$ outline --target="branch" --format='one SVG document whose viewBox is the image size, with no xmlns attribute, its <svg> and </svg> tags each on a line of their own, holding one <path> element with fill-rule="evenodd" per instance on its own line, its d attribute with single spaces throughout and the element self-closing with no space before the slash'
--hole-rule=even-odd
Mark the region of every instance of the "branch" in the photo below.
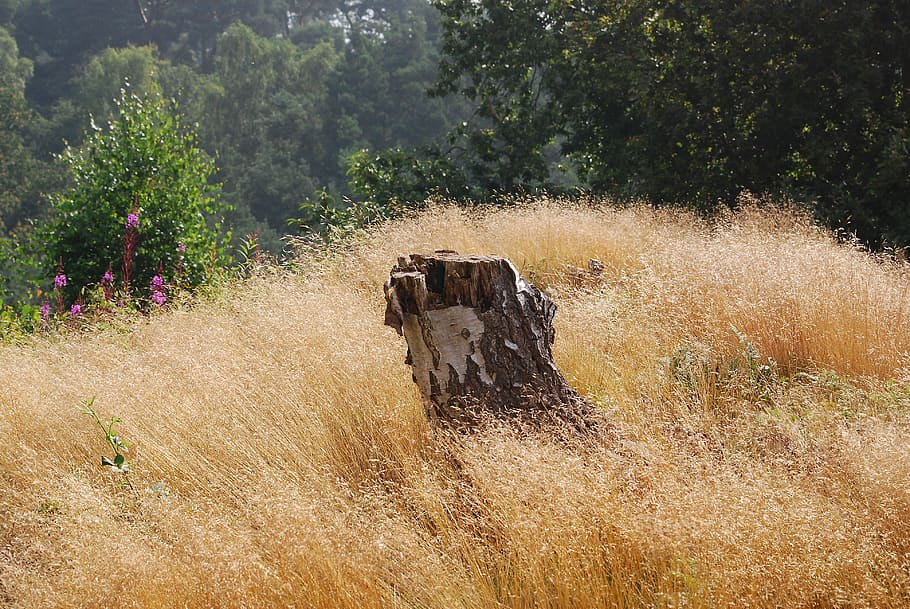
<svg viewBox="0 0 910 609">
<path fill-rule="evenodd" d="M 144 7 L 141 0 L 137 0 L 137 7 L 144 26 L 147 28 L 151 24 L 148 18 Z"/>
</svg>

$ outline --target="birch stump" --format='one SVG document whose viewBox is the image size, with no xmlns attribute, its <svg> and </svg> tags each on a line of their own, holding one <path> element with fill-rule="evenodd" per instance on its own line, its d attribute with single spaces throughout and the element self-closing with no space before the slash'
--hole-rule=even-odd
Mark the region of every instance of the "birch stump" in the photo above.
<svg viewBox="0 0 910 609">
<path fill-rule="evenodd" d="M 432 255 L 413 254 L 408 258 L 400 258 L 385 286 L 386 307 L 385 322 L 405 337 L 408 347 L 406 362 L 412 366 L 413 379 L 420 388 L 428 415 L 433 423 L 469 425 L 486 415 L 518 415 L 532 421 L 559 419 L 579 427 L 587 427 L 592 409 L 568 384 L 552 359 L 553 323 L 556 307 L 545 294 L 521 277 L 510 261 L 501 257 L 462 255 L 447 251 L 439 251 Z"/>
</svg>

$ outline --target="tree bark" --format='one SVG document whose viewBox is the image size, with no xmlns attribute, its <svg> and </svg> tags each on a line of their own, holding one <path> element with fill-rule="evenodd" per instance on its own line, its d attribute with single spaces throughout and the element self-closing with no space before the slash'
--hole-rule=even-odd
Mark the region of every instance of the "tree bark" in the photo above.
<svg viewBox="0 0 910 609">
<path fill-rule="evenodd" d="M 432 255 L 412 254 L 408 259 L 400 258 L 385 287 L 386 305 L 385 323 L 405 336 L 408 346 L 407 363 L 412 366 L 414 380 L 421 390 L 428 416 L 435 423 L 471 424 L 488 415 L 518 415 L 529 420 L 541 421 L 557 419 L 570 422 L 577 427 L 588 427 L 593 409 L 568 385 L 552 358 L 551 346 L 555 336 L 553 324 L 556 307 L 547 296 L 520 276 L 516 268 L 506 259 L 494 256 L 460 255 L 454 252 L 439 251 Z"/>
</svg>

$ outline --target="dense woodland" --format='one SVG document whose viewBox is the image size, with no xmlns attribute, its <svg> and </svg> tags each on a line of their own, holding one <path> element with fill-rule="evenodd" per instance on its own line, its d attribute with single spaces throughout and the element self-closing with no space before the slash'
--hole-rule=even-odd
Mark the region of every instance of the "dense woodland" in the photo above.
<svg viewBox="0 0 910 609">
<path fill-rule="evenodd" d="M 109 197 L 109 216 L 121 223 L 133 206 L 151 207 L 157 191 L 139 195 L 113 185 L 127 183 L 131 165 L 107 166 L 108 184 L 78 191 L 82 182 L 98 178 L 85 142 L 106 132 L 128 96 L 165 103 L 157 120 L 175 120 L 174 130 L 191 133 L 185 141 L 211 170 L 199 170 L 209 188 L 202 208 L 220 220 L 218 231 L 232 231 L 234 245 L 255 231 L 264 245 L 276 251 L 283 234 L 341 217 L 363 221 L 416 205 L 435 192 L 459 200 L 484 201 L 517 192 L 593 192 L 623 199 L 690 205 L 704 211 L 734 205 L 744 191 L 810 204 L 819 219 L 877 248 L 910 244 L 910 5 L 903 1 L 753 0 L 732 4 L 711 0 L 434 0 L 192 0 L 0 0 L 0 300 L 22 303 L 61 258 L 59 229 L 93 202 Z"/>
<path fill-rule="evenodd" d="M 436 11 L 423 1 L 343 2 L 313 3 L 245 1 L 225 2 L 11 1 L 0 8 L 0 45 L 4 108 L 2 185 L 3 199 L 0 216 L 7 230 L 47 212 L 42 194 L 64 186 L 67 178 L 51 160 L 67 143 L 78 146 L 91 119 L 101 126 L 109 118 L 121 87 L 174 100 L 184 123 L 196 126 L 201 146 L 216 162 L 224 200 L 234 208 L 235 220 L 240 231 L 269 227 L 284 232 L 286 219 L 297 215 L 299 205 L 321 189 L 346 194 L 345 157 L 357 149 L 415 145 L 437 136 L 465 115 L 465 105 L 427 97 L 424 91 L 435 79 L 440 32 Z"/>
</svg>

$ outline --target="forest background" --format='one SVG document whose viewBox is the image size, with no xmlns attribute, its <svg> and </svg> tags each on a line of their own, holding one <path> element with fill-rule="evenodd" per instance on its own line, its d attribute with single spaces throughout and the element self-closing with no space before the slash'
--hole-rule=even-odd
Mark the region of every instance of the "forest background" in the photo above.
<svg viewBox="0 0 910 609">
<path fill-rule="evenodd" d="M 752 1 L 630 0 L 611 2 L 585 0 L 225 0 L 0 0 L 0 302 L 22 304 L 47 287 L 60 253 L 42 239 L 42 228 L 60 219 L 61 202 L 80 180 L 63 158 L 119 116 L 121 91 L 168 102 L 167 110 L 198 135 L 198 154 L 213 163 L 209 195 L 237 245 L 254 232 L 263 247 L 278 252 L 283 234 L 319 227 L 349 208 L 366 220 L 414 207 L 435 193 L 460 201 L 506 201 L 514 193 L 597 193 L 624 200 L 686 205 L 707 212 L 734 205 L 743 191 L 803 203 L 824 223 L 877 249 L 910 245 L 910 6 L 899 0 L 876 0 L 868 3 L 789 0 Z M 124 217 L 132 202 L 120 202 Z"/>
</svg>

